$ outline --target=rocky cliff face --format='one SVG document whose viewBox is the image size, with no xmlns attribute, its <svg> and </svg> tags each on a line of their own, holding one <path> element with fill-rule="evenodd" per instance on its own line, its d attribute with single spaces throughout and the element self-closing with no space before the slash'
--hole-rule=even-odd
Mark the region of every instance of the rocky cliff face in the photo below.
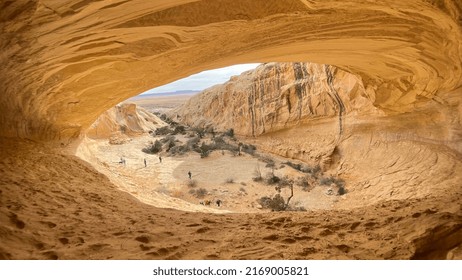
<svg viewBox="0 0 462 280">
<path fill-rule="evenodd" d="M 118 135 L 133 136 L 137 136 L 155 129 L 165 124 L 165 123 L 156 116 L 142 108 L 137 107 L 135 104 L 121 104 L 114 107 L 103 113 L 90 127 L 86 132 L 85 135 L 94 139 L 109 139 Z"/>
<path fill-rule="evenodd" d="M 462 174 L 462 119 L 460 90 L 442 96 L 441 100 L 421 99 L 415 103 L 413 112 L 404 113 L 384 109 L 375 103 L 376 92 L 373 88 L 365 87 L 361 78 L 331 66 L 308 63 L 269 63 L 233 78 L 227 83 L 210 88 L 190 99 L 186 104 L 172 112 L 171 116 L 191 125 L 202 126 L 210 125 L 220 130 L 233 129 L 263 150 L 289 158 L 300 160 L 313 165 L 320 165 L 325 171 L 346 178 L 349 194 L 346 203 L 350 205 L 375 203 L 382 200 L 424 197 L 452 191 L 460 188 L 459 177 L 450 174 Z"/>
<path fill-rule="evenodd" d="M 247 136 L 255 136 L 307 123 L 314 120 L 329 118 L 335 118 L 338 126 L 338 135 L 343 133 L 345 116 L 351 114 L 359 115 L 363 114 L 381 115 L 382 111 L 374 107 L 371 97 L 362 82 L 361 78 L 332 66 L 309 63 L 268 63 L 261 65 L 256 69 L 235 77 L 225 84 L 212 87 L 190 99 L 185 105 L 172 111 L 170 115 L 190 125 L 197 126 L 204 126 L 211 125 L 221 130 L 232 128 L 239 134 Z"/>
</svg>

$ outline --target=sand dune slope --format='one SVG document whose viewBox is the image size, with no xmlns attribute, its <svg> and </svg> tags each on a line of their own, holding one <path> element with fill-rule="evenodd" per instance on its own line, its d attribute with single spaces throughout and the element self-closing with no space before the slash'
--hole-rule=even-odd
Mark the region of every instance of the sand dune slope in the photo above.
<svg viewBox="0 0 462 280">
<path fill-rule="evenodd" d="M 445 204 L 456 204 L 462 197 L 460 190 L 445 196 L 417 199 L 391 201 L 349 211 L 326 211 L 294 213 L 240 214 L 219 214 L 191 213 L 152 207 L 138 201 L 129 195 L 116 189 L 109 180 L 80 159 L 36 143 L 6 139 L 1 139 L 0 171 L 0 258 L 5 259 L 383 259 L 434 258 L 461 258 L 460 249 L 462 238 L 462 208 L 451 212 L 445 212 Z"/>
</svg>

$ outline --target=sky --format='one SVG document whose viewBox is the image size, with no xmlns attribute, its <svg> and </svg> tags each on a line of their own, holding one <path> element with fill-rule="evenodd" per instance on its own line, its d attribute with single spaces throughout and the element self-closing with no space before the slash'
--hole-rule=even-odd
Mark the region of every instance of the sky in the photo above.
<svg viewBox="0 0 462 280">
<path fill-rule="evenodd" d="M 256 68 L 260 63 L 254 63 L 252 64 L 240 64 L 222 68 L 211 70 L 201 72 L 165 85 L 147 91 L 141 94 L 163 93 L 179 91 L 184 90 L 197 90 L 199 91 L 210 87 L 217 84 L 221 84 L 227 82 L 231 76 L 240 74 L 248 70 Z"/>
</svg>

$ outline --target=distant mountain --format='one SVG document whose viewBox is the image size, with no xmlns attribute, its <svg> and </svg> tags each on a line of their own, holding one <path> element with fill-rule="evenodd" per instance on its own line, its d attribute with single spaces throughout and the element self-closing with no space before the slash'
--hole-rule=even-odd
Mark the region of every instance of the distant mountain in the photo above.
<svg viewBox="0 0 462 280">
<path fill-rule="evenodd" d="M 198 90 L 181 90 L 179 91 L 170 92 L 158 93 L 149 93 L 136 96 L 135 96 L 129 99 L 136 99 L 150 97 L 170 96 L 181 95 L 194 95 L 202 91 Z"/>
</svg>

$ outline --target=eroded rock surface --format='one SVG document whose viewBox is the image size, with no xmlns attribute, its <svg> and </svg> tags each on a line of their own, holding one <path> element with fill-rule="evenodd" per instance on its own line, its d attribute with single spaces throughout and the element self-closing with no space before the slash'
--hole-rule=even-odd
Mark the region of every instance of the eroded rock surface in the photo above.
<svg viewBox="0 0 462 280">
<path fill-rule="evenodd" d="M 66 142 L 69 138 L 75 138 L 95 120 L 102 112 L 126 99 L 150 88 L 161 85 L 200 71 L 245 62 L 294 61 L 309 61 L 337 66 L 362 77 L 364 85 L 374 93 L 371 99 L 377 106 L 398 112 L 412 111 L 416 102 L 422 98 L 440 100 L 440 94 L 453 90 L 461 84 L 461 2 L 456 0 L 448 1 L 414 0 L 404 1 L 389 0 L 378 3 L 364 0 L 336 1 L 319 1 L 287 0 L 283 1 L 207 0 L 146 1 L 142 0 L 84 1 L 19 0 L 15 1 L 3 1 L 0 7 L 0 37 L 1 61 L 0 78 L 3 83 L 0 96 L 0 135 Z"/>
<path fill-rule="evenodd" d="M 93 139 L 119 139 L 142 135 L 143 133 L 147 133 L 165 124 L 163 121 L 153 114 L 142 108 L 138 107 L 134 104 L 126 103 L 128 104 L 121 104 L 110 109 L 103 113 L 90 127 L 86 132 L 85 135 Z"/>
<path fill-rule="evenodd" d="M 383 115 L 383 112 L 375 107 L 362 82 L 361 78 L 332 66 L 309 63 L 269 63 L 261 65 L 256 69 L 232 78 L 227 83 L 210 88 L 192 98 L 184 105 L 170 112 L 170 116 L 193 126 L 212 126 L 223 131 L 232 127 L 239 135 L 256 136 L 307 123 L 323 118 L 336 117 L 338 121 L 338 134 L 343 133 L 344 126 L 343 119 L 347 114 L 356 114 Z"/>
<path fill-rule="evenodd" d="M 457 0 L 312 1 L 300 0 L 160 0 L 156 1 L 6 0 L 0 3 L 0 140 L 0 222 L 0 259 L 146 258 L 171 259 L 247 259 L 348 258 L 352 259 L 461 258 L 461 146 L 462 22 L 461 18 L 462 4 Z M 367 95 L 349 96 L 341 101 L 356 100 L 345 108 L 341 134 L 335 101 L 329 101 L 330 106 L 316 111 L 323 119 L 280 130 L 279 121 L 254 127 L 255 134 L 274 130 L 259 136 L 259 146 L 270 151 L 309 162 L 321 162 L 325 169 L 343 176 L 349 183 L 346 203 L 366 206 L 347 211 L 329 211 L 321 213 L 283 213 L 263 215 L 229 215 L 193 214 L 150 207 L 117 190 L 108 179 L 80 160 L 53 147 L 56 141 L 65 144 L 75 139 L 93 123 L 101 113 L 128 98 L 146 90 L 201 71 L 239 63 L 308 61 L 333 65 L 360 78 Z M 292 110 L 279 114 L 292 125 L 301 115 Z M 373 111 L 362 116 L 357 101 Z M 290 102 L 297 95 L 294 89 L 287 91 Z"/>
</svg>

